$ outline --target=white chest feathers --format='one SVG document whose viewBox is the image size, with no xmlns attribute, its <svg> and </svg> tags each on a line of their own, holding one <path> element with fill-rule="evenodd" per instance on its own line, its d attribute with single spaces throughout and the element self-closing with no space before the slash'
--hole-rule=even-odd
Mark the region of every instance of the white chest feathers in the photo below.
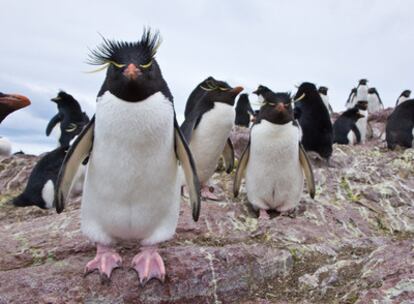
<svg viewBox="0 0 414 304">
<path fill-rule="evenodd" d="M 190 148 L 196 163 L 196 167 L 200 182 L 205 183 L 213 174 L 219 158 L 223 151 L 226 142 L 229 136 L 233 126 L 235 118 L 235 111 L 232 106 L 219 102 L 214 102 L 214 108 L 205 113 L 202 117 L 199 124 L 193 133 L 190 144 Z"/>
<path fill-rule="evenodd" d="M 368 94 L 368 112 L 371 113 L 377 112 L 383 109 L 383 107 L 378 97 L 378 95 L 374 94 Z"/>
<path fill-rule="evenodd" d="M 359 111 L 364 117 L 357 120 L 356 125 L 360 133 L 361 137 L 361 142 L 363 145 L 366 141 L 367 136 L 368 118 L 368 111 L 359 110 Z"/>
<path fill-rule="evenodd" d="M 356 102 L 361 101 L 367 101 L 368 97 L 368 86 L 366 85 L 360 85 L 359 87 L 358 85 L 356 96 Z"/>
<path fill-rule="evenodd" d="M 398 98 L 397 105 L 397 106 L 409 99 L 409 97 L 401 96 Z"/>
<path fill-rule="evenodd" d="M 330 109 L 329 100 L 329 96 L 322 94 L 320 94 L 320 96 L 323 102 L 329 113 L 330 114 L 332 114 Z"/>
<path fill-rule="evenodd" d="M 253 127 L 251 133 L 251 138 L 250 155 L 246 170 L 246 188 L 249 201 L 254 207 L 265 209 L 275 209 L 279 211 L 285 211 L 296 207 L 299 202 L 303 187 L 303 174 L 299 160 L 299 133 L 297 128 L 291 123 L 283 125 L 276 125 L 264 120 L 261 123 Z"/>
<path fill-rule="evenodd" d="M 11 154 L 12 148 L 11 143 L 8 139 L 4 137 L 0 137 L 0 156 L 10 156 Z"/>
</svg>

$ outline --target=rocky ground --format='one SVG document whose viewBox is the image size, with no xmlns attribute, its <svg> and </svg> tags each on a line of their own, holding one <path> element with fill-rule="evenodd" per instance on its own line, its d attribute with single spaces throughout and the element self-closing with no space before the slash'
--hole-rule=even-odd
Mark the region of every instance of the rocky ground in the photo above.
<svg viewBox="0 0 414 304">
<path fill-rule="evenodd" d="M 378 138 L 362 146 L 335 146 L 330 168 L 315 159 L 314 164 L 317 192 L 314 201 L 304 192 L 299 208 L 291 215 L 277 216 L 266 222 L 259 222 L 248 206 L 244 190 L 237 200 L 231 194 L 233 174 L 217 173 L 214 177 L 215 186 L 224 190 L 225 200 L 218 202 L 204 202 L 199 223 L 192 223 L 188 202 L 183 198 L 180 220 L 175 238 L 161 245 L 160 253 L 164 258 L 168 275 L 164 285 L 152 280 L 143 288 L 139 286 L 136 273 L 128 269 L 129 263 L 140 247 L 134 243 L 124 243 L 117 246 L 124 259 L 124 268 L 114 270 L 111 283 L 102 283 L 96 273 L 83 278 L 84 265 L 95 255 L 94 245 L 80 233 L 79 217 L 80 197 L 74 197 L 64 212 L 58 216 L 53 210 L 45 211 L 34 207 L 17 209 L 6 203 L 23 188 L 37 157 L 24 155 L 0 159 L 0 303 L 250 303 L 414 303 L 414 149 L 389 152 Z M 373 120 L 377 136 L 381 133 L 381 122 Z"/>
</svg>

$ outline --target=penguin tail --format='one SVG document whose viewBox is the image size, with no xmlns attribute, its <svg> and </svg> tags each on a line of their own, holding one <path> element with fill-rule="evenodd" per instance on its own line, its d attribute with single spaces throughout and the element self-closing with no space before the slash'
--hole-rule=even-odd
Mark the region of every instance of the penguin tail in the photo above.
<svg viewBox="0 0 414 304">
<path fill-rule="evenodd" d="M 16 207 L 24 207 L 33 205 L 34 204 L 29 201 L 31 200 L 28 200 L 24 194 L 25 193 L 23 193 L 12 199 L 8 202 L 6 203 L 9 204 L 13 205 Z"/>
</svg>

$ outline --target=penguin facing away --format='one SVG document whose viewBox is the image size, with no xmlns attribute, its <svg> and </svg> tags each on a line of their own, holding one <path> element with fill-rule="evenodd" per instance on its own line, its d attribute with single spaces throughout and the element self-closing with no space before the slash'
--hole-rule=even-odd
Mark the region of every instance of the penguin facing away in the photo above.
<svg viewBox="0 0 414 304">
<path fill-rule="evenodd" d="M 397 106 L 404 102 L 410 98 L 411 90 L 404 90 L 400 95 L 396 102 L 396 106 Z"/>
<path fill-rule="evenodd" d="M 320 86 L 318 90 L 319 93 L 321 97 L 323 102 L 328 110 L 329 114 L 331 115 L 333 112 L 333 110 L 329 102 L 329 97 L 327 93 L 328 93 L 328 88 L 324 86 Z"/>
<path fill-rule="evenodd" d="M 301 140 L 301 142 L 306 151 L 313 151 L 317 153 L 328 162 L 332 152 L 333 135 L 332 130 L 332 125 L 328 111 L 323 102 L 314 84 L 307 82 L 305 82 L 300 85 L 294 98 L 295 102 L 295 118 L 297 118 L 303 134 Z"/>
<path fill-rule="evenodd" d="M 388 148 L 393 150 L 397 145 L 403 147 L 410 148 L 414 147 L 414 99 L 409 99 L 398 105 L 388 118 L 386 125 L 386 140 Z"/>
<path fill-rule="evenodd" d="M 357 120 L 364 117 L 359 111 L 359 108 L 355 107 L 351 109 L 349 109 L 340 115 L 333 125 L 334 143 L 342 144 L 347 145 L 347 144 L 354 145 L 361 142 L 361 135 L 356 125 Z"/>
<path fill-rule="evenodd" d="M 223 155 L 225 161 L 227 174 L 231 172 L 234 166 L 234 153 L 232 144 L 229 138 L 235 119 L 235 111 L 233 107 L 235 102 L 236 96 L 244 89 L 241 87 L 231 87 L 226 82 L 216 80 L 207 87 L 202 87 L 205 93 L 187 116 L 181 126 L 182 133 L 187 141 L 194 157 L 198 175 L 201 183 L 201 194 L 204 199 L 219 200 L 220 198 L 213 193 L 208 185 L 208 181 L 215 171 L 220 155 Z"/>
<path fill-rule="evenodd" d="M 315 192 L 315 184 L 312 169 L 306 154 L 300 143 L 298 127 L 293 123 L 293 113 L 290 95 L 286 93 L 274 93 L 265 100 L 258 115 L 256 123 L 252 126 L 251 131 L 250 141 L 241 158 L 236 172 L 233 191 L 236 198 L 239 192 L 241 181 L 245 176 L 247 194 L 249 201 L 256 210 L 260 210 L 259 218 L 268 219 L 267 209 L 276 210 L 282 213 L 298 206 L 303 189 L 304 178 L 305 174 L 310 195 L 313 199 Z"/>
<path fill-rule="evenodd" d="M 85 112 L 82 112 L 81 107 L 77 100 L 71 95 L 63 91 L 60 91 L 57 96 L 51 99 L 52 101 L 56 103 L 58 108 L 58 112 L 49 122 L 46 129 L 46 135 L 49 136 L 54 128 L 59 126 L 59 145 L 66 147 L 69 147 L 71 140 L 80 133 L 83 127 L 89 122 L 89 118 Z"/>
<path fill-rule="evenodd" d="M 359 131 L 361 139 L 361 143 L 364 144 L 366 143 L 368 130 L 368 114 L 369 116 L 368 107 L 368 101 L 358 101 L 355 107 L 359 109 L 359 113 L 364 116 L 357 120 L 356 125 Z"/>
<path fill-rule="evenodd" d="M 367 99 L 368 103 L 368 112 L 371 113 L 377 112 L 384 109 L 384 107 L 381 99 L 378 92 L 375 87 L 372 87 L 368 89 L 368 95 Z"/>
<path fill-rule="evenodd" d="M 240 95 L 236 105 L 236 112 L 235 125 L 238 126 L 249 127 L 251 121 L 250 116 L 254 116 L 254 112 L 250 104 L 249 97 L 248 99 L 248 94 L 245 93 Z"/>
<path fill-rule="evenodd" d="M 30 100 L 26 97 L 21 95 L 13 94 L 7 94 L 0 92 L 0 123 L 10 114 L 15 111 L 30 105 Z M 11 142 L 6 138 L 0 136 L 0 156 L 7 156 L 11 155 L 12 147 Z"/>
<path fill-rule="evenodd" d="M 105 39 L 90 55 L 90 64 L 107 66 L 106 77 L 98 94 L 96 111 L 95 115 L 77 138 L 69 150 L 58 177 L 54 204 L 58 213 L 62 212 L 75 174 L 80 164 L 89 156 L 81 208 L 81 231 L 97 244 L 97 255 L 86 266 L 87 273 L 97 270 L 103 276 L 109 279 L 113 269 L 122 265 L 122 259 L 113 247 L 113 243 L 123 239 L 140 241 L 142 246 L 141 251 L 133 258 L 132 267 L 138 274 L 141 285 L 154 278 L 164 281 L 166 272 L 163 261 L 157 250 L 157 244 L 172 238 L 175 232 L 179 214 L 180 192 L 180 163 L 184 172 L 189 190 L 193 219 L 198 220 L 200 209 L 200 187 L 191 153 L 182 135 L 177 122 L 171 93 L 162 75 L 155 56 L 160 40 L 158 33 L 153 34 L 149 29 L 144 31 L 141 40 L 137 42 L 124 42 Z"/>
<path fill-rule="evenodd" d="M 349 109 L 354 107 L 356 102 L 355 103 L 356 97 L 357 88 L 353 88 L 351 91 L 345 104 L 346 108 Z"/>
</svg>

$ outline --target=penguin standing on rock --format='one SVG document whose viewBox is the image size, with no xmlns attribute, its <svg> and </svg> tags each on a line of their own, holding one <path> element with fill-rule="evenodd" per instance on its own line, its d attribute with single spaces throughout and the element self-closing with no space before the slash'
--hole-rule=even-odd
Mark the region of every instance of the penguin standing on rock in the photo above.
<svg viewBox="0 0 414 304">
<path fill-rule="evenodd" d="M 359 112 L 362 116 L 361 118 L 357 120 L 356 125 L 360 133 L 361 141 L 362 144 L 365 144 L 367 139 L 368 131 L 368 101 L 358 101 L 355 107 L 359 110 Z"/>
<path fill-rule="evenodd" d="M 368 112 L 371 113 L 377 112 L 384 109 L 384 107 L 381 99 L 375 87 L 372 87 L 368 89 L 368 95 L 367 99 L 368 103 Z"/>
<path fill-rule="evenodd" d="M 166 82 L 163 78 L 155 56 L 160 40 L 158 33 L 154 34 L 149 30 L 145 30 L 139 42 L 123 42 L 104 39 L 102 44 L 90 54 L 90 63 L 107 67 L 106 77 L 98 94 L 95 115 L 77 138 L 69 150 L 58 177 L 54 203 L 58 213 L 63 211 L 66 199 L 78 167 L 89 156 L 81 207 L 81 231 L 97 244 L 97 256 L 86 264 L 86 273 L 96 270 L 105 278 L 109 278 L 113 269 L 121 266 L 122 259 L 113 246 L 117 240 L 139 240 L 142 246 L 141 251 L 133 258 L 131 267 L 137 272 L 142 285 L 152 278 L 164 281 L 166 270 L 162 259 L 157 250 L 157 244 L 170 239 L 174 236 L 179 214 L 181 175 L 180 163 L 184 172 L 189 190 L 193 219 L 198 220 L 200 208 L 200 187 L 191 153 L 177 123 L 172 96 Z"/>
<path fill-rule="evenodd" d="M 254 112 L 250 104 L 249 97 L 248 99 L 248 94 L 245 93 L 240 95 L 236 105 L 236 113 L 235 124 L 236 126 L 249 127 L 251 121 L 250 116 L 254 116 Z"/>
<path fill-rule="evenodd" d="M 301 141 L 306 151 L 313 151 L 317 153 L 329 163 L 329 159 L 332 153 L 333 136 L 332 129 L 332 125 L 328 111 L 323 102 L 314 84 L 307 82 L 305 82 L 300 85 L 294 98 L 295 102 L 295 116 L 298 120 L 303 133 Z"/>
<path fill-rule="evenodd" d="M 395 149 L 396 145 L 403 147 L 410 148 L 414 147 L 414 99 L 410 99 L 405 101 L 395 108 L 395 109 L 388 118 L 386 126 L 386 139 L 387 145 L 389 149 Z"/>
<path fill-rule="evenodd" d="M 185 119 L 181 127 L 184 136 L 188 143 L 193 154 L 199 178 L 202 186 L 201 193 L 203 198 L 214 200 L 219 200 L 220 198 L 212 192 L 207 183 L 210 178 L 214 173 L 220 156 L 223 154 L 226 166 L 226 170 L 229 174 L 233 169 L 234 165 L 234 153 L 232 144 L 229 138 L 235 119 L 235 111 L 233 107 L 235 102 L 236 96 L 244 89 L 241 87 L 231 87 L 226 82 L 216 80 L 213 82 L 209 82 L 207 87 L 201 87 L 205 92 L 203 96 L 199 99 Z"/>
<path fill-rule="evenodd" d="M 409 90 L 404 90 L 400 95 L 396 102 L 396 106 L 397 106 L 404 102 L 410 98 L 411 91 Z"/>
<path fill-rule="evenodd" d="M 323 102 L 328 110 L 329 114 L 332 115 L 333 111 L 333 110 L 329 102 L 329 97 L 327 93 L 328 93 L 328 88 L 324 86 L 320 86 L 318 90 L 319 93 L 321 97 Z"/>
<path fill-rule="evenodd" d="M 368 80 L 366 79 L 361 79 L 356 89 L 356 95 L 355 100 L 356 102 L 361 101 L 367 101 L 368 99 L 368 84 L 367 86 Z"/>
<path fill-rule="evenodd" d="M 70 141 L 81 132 L 82 128 L 89 122 L 89 118 L 85 112 L 82 112 L 81 108 L 77 100 L 73 98 L 73 96 L 63 91 L 60 91 L 57 96 L 51 99 L 52 101 L 56 103 L 58 108 L 58 112 L 50 121 L 47 126 L 46 131 L 46 135 L 49 136 L 54 128 L 58 126 L 60 130 L 59 135 L 59 145 L 62 146 L 67 147 L 70 145 Z"/>
<path fill-rule="evenodd" d="M 361 142 L 361 135 L 356 125 L 356 123 L 359 119 L 364 117 L 359 111 L 358 107 L 353 107 L 355 108 L 349 109 L 340 115 L 333 125 L 334 139 L 334 143 L 342 144 L 347 145 L 347 144 L 354 145 Z"/>
<path fill-rule="evenodd" d="M 30 100 L 26 97 L 21 95 L 13 94 L 5 94 L 0 91 L 0 123 L 11 113 L 15 111 L 30 105 Z M 0 136 L 0 156 L 10 156 L 12 149 L 10 141 L 6 138 Z"/>
<path fill-rule="evenodd" d="M 296 207 L 299 203 L 303 190 L 304 174 L 306 178 L 309 194 L 313 198 L 315 194 L 315 186 L 312 169 L 306 154 L 300 143 L 299 130 L 293 121 L 293 113 L 290 95 L 286 93 L 274 93 L 268 95 L 261 108 L 256 121 L 251 130 L 250 141 L 241 158 L 236 173 L 233 190 L 236 197 L 237 197 L 242 179 L 245 175 L 247 194 L 249 201 L 255 209 L 260 211 L 259 219 L 270 219 L 267 210 L 275 210 L 279 212 L 286 212 Z"/>
</svg>

